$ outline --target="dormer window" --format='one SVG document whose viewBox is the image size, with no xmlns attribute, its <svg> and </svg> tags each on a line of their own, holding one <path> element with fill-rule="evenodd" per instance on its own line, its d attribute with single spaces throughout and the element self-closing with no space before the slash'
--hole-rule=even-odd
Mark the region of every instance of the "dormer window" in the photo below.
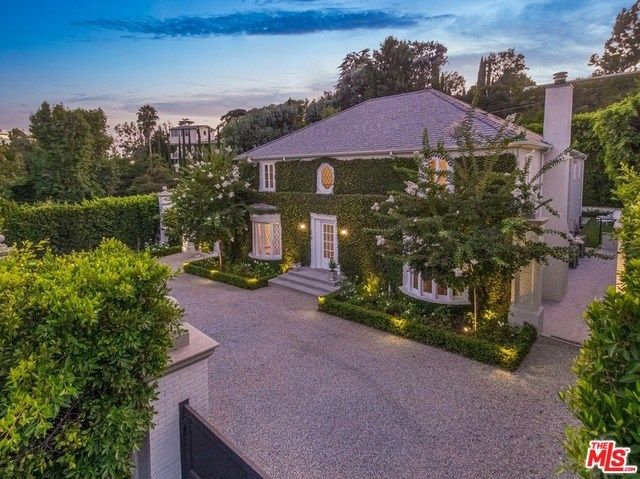
<svg viewBox="0 0 640 479">
<path fill-rule="evenodd" d="M 275 163 L 271 162 L 260 162 L 260 191 L 275 191 L 276 187 L 275 182 Z"/>
<path fill-rule="evenodd" d="M 324 194 L 329 194 L 333 193 L 333 190 L 335 178 L 334 168 L 330 165 L 325 163 L 318 168 L 317 175 L 317 193 Z"/>
</svg>

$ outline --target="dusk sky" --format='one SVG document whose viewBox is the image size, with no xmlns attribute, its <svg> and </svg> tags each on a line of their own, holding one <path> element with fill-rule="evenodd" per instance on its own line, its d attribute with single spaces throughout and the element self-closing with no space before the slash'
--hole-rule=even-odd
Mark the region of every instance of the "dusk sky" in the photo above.
<svg viewBox="0 0 640 479">
<path fill-rule="evenodd" d="M 446 70 L 458 70 L 467 78 L 467 87 L 474 83 L 480 55 L 512 47 L 525 54 L 530 74 L 537 82 L 548 82 L 555 71 L 568 70 L 570 78 L 589 75 L 588 59 L 591 53 L 601 52 L 620 8 L 631 5 L 631 0 L 544 1 L 540 0 L 403 0 L 334 1 L 320 0 L 163 1 L 147 2 L 138 0 L 93 2 L 51 1 L 3 2 L 0 17 L 0 128 L 28 127 L 28 117 L 43 100 L 71 107 L 103 107 L 109 118 L 109 125 L 134 119 L 137 108 L 147 102 L 156 107 L 162 121 L 169 120 L 175 125 L 182 116 L 214 126 L 229 109 L 256 107 L 293 98 L 314 98 L 335 84 L 339 64 L 347 52 L 376 47 L 388 34 L 404 39 L 437 40 L 448 46 L 449 60 Z"/>
</svg>

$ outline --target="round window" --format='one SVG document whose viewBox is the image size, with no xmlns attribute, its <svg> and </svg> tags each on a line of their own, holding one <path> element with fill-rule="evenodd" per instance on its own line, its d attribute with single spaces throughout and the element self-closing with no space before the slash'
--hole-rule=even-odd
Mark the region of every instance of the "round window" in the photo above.
<svg viewBox="0 0 640 479">
<path fill-rule="evenodd" d="M 329 190 L 333 187 L 334 181 L 334 175 L 333 168 L 328 165 L 324 165 L 321 170 L 320 177 L 320 181 L 322 186 L 325 190 Z"/>
</svg>

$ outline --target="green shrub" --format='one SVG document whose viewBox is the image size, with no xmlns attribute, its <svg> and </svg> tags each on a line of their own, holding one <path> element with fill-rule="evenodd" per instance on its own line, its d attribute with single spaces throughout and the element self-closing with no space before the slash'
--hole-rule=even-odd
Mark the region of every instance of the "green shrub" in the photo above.
<svg viewBox="0 0 640 479">
<path fill-rule="evenodd" d="M 513 343 L 506 345 L 497 344 L 486 340 L 460 334 L 442 327 L 434 326 L 415 320 L 411 320 L 358 306 L 330 295 L 319 298 L 319 310 L 346 319 L 353 321 L 436 347 L 482 362 L 498 366 L 511 371 L 516 370 L 519 365 L 526 355 L 537 336 L 537 330 L 531 324 L 526 324 L 515 333 Z"/>
<path fill-rule="evenodd" d="M 160 265 L 147 254 L 134 253 L 119 242 L 109 239 L 92 252 L 81 252 L 63 256 L 30 247 L 14 251 L 0 262 L 0 412 L 0 477 L 5 479 L 34 477 L 92 479 L 130 477 L 132 465 L 131 454 L 139 447 L 151 424 L 153 413 L 151 402 L 157 394 L 156 385 L 147 381 L 163 374 L 168 359 L 167 354 L 182 313 L 166 298 L 169 269 Z"/>
<path fill-rule="evenodd" d="M 193 261 L 186 264 L 183 268 L 184 272 L 216 281 L 228 284 L 245 289 L 254 290 L 264 287 L 268 285 L 268 280 L 276 276 L 279 272 L 280 262 L 253 261 L 243 264 L 242 266 L 226 264 L 223 271 L 220 271 L 217 259 L 207 258 L 206 259 Z"/>
<path fill-rule="evenodd" d="M 608 289 L 603 299 L 591 303 L 585 317 L 590 333 L 588 338 L 583 344 L 573 368 L 578 380 L 570 389 L 560 395 L 582 425 L 567 428 L 564 447 L 568 457 L 565 467 L 585 478 L 595 477 L 584 466 L 589 440 L 612 439 L 620 446 L 631 448 L 627 464 L 640 465 L 640 177 L 630 174 L 626 179 L 630 183 L 619 191 L 625 203 L 622 218 L 623 228 L 620 236 L 625 259 L 625 270 L 621 278 L 622 286 L 618 292 L 612 287 Z"/>
<path fill-rule="evenodd" d="M 182 252 L 182 245 L 160 244 L 154 244 L 146 247 L 145 250 L 153 257 L 157 258 L 170 255 L 175 254 Z"/>
<path fill-rule="evenodd" d="M 46 240 L 55 252 L 64 253 L 94 249 L 99 245 L 103 238 L 115 238 L 134 249 L 139 249 L 154 242 L 158 229 L 158 203 L 155 195 L 125 197 L 110 197 L 76 203 L 59 203 L 47 202 L 35 204 L 21 204 L 5 201 L 0 201 L 0 222 L 4 223 L 2 233 L 6 236 L 8 245 L 27 241 L 35 243 Z"/>
</svg>

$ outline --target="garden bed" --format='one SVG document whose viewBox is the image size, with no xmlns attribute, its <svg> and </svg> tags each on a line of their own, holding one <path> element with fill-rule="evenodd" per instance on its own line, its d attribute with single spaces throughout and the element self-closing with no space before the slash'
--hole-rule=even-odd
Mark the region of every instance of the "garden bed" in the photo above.
<svg viewBox="0 0 640 479">
<path fill-rule="evenodd" d="M 348 288 L 319 298 L 318 310 L 353 321 L 452 352 L 485 363 L 493 365 L 512 371 L 517 369 L 537 337 L 537 329 L 528 323 L 521 327 L 514 327 L 495 320 L 489 321 L 475 331 L 471 328 L 472 315 L 469 306 L 442 305 L 424 302 L 405 297 L 399 293 L 381 293 L 367 294 L 360 291 Z"/>
<path fill-rule="evenodd" d="M 198 260 L 187 263 L 183 268 L 184 272 L 245 289 L 254 290 L 264 287 L 268 285 L 268 280 L 280 274 L 280 262 L 272 261 L 260 261 L 252 260 L 242 263 L 226 263 L 221 271 L 217 258 L 205 258 L 207 259 Z"/>
</svg>

